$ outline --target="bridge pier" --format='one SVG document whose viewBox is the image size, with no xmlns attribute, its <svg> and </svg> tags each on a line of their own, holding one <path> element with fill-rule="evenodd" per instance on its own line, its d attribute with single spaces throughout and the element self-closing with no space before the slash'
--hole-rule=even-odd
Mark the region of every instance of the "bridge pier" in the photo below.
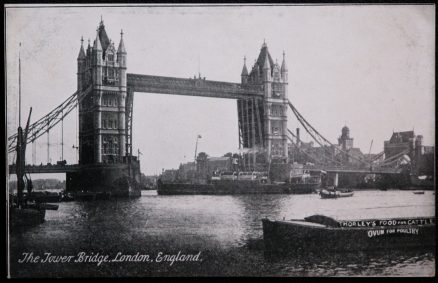
<svg viewBox="0 0 438 283">
<path fill-rule="evenodd" d="M 84 192 L 82 191 L 97 193 L 109 193 L 113 196 L 118 197 L 137 197 L 141 195 L 140 180 L 140 168 L 138 160 L 132 160 L 130 164 L 126 163 L 106 164 L 95 164 L 82 166 L 81 170 L 66 173 L 66 191 L 73 193 Z"/>
</svg>

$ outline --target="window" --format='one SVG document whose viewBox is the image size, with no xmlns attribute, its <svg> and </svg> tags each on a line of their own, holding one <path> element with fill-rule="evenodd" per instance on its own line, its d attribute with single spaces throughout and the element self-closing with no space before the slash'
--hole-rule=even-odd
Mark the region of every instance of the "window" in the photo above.
<svg viewBox="0 0 438 283">
<path fill-rule="evenodd" d="M 102 126 L 105 130 L 107 127 L 107 122 L 105 118 L 103 121 L 103 126 Z"/>
<path fill-rule="evenodd" d="M 113 144 L 114 148 L 113 146 L 114 151 L 113 149 L 113 154 L 117 154 L 119 149 L 118 145 L 118 141 L 116 137 L 114 137 Z"/>
<path fill-rule="evenodd" d="M 103 149 L 103 154 L 108 154 L 108 138 L 106 137 L 104 137 L 103 142 L 103 147 L 102 151 Z"/>
</svg>

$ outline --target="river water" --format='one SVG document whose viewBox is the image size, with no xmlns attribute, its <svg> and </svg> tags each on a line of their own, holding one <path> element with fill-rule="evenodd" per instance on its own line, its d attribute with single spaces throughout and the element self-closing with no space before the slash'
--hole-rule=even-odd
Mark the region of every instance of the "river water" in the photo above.
<svg viewBox="0 0 438 283">
<path fill-rule="evenodd" d="M 60 203 L 58 211 L 46 211 L 46 222 L 38 226 L 10 233 L 11 277 L 77 277 L 184 276 L 433 276 L 435 272 L 435 254 L 434 250 L 360 252 L 320 254 L 311 253 L 282 256 L 268 256 L 264 251 L 261 218 L 266 217 L 277 219 L 301 218 L 315 214 L 323 214 L 342 219 L 435 216 L 435 191 L 427 191 L 423 194 L 415 194 L 411 191 L 387 190 L 356 191 L 353 197 L 337 199 L 322 199 L 316 194 L 300 195 L 170 196 L 158 196 L 155 191 L 143 191 L 141 198 L 88 202 L 72 202 Z M 81 251 L 88 255 L 108 256 L 110 260 L 118 256 L 141 254 L 149 256 L 150 261 L 134 262 L 81 262 L 78 255 Z M 69 262 L 43 262 L 46 256 L 72 256 Z M 191 261 L 172 261 L 171 255 L 191 255 Z M 24 253 L 32 253 L 33 258 L 40 256 L 40 262 L 23 261 Z"/>
</svg>

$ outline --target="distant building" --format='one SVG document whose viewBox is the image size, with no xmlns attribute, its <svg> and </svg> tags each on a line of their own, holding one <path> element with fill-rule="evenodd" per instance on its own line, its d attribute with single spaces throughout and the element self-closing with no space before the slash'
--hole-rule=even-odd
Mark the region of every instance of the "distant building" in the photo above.
<svg viewBox="0 0 438 283">
<path fill-rule="evenodd" d="M 364 155 L 359 148 L 354 148 L 354 142 L 353 144 L 354 139 L 350 135 L 350 131 L 348 127 L 344 126 L 341 130 L 341 135 L 338 139 L 338 149 L 343 150 L 336 153 L 337 159 L 343 163 L 341 164 L 346 164 L 354 166 L 360 166 L 364 164 L 359 160 L 366 160 Z"/>
<path fill-rule="evenodd" d="M 178 170 L 174 169 L 168 169 L 163 171 L 160 177 L 162 181 L 172 181 L 176 180 L 178 172 Z"/>
<path fill-rule="evenodd" d="M 321 162 L 331 164 L 354 166 L 362 166 L 363 162 L 359 161 L 365 159 L 364 155 L 359 148 L 354 148 L 353 138 L 350 135 L 350 131 L 348 127 L 344 126 L 341 131 L 341 135 L 338 139 L 338 145 L 319 147 L 314 147 L 312 142 L 307 143 L 300 141 L 297 134 L 297 144 L 299 144 L 299 149 L 297 149 L 295 145 L 289 144 L 289 150 L 290 154 L 289 158 L 295 162 L 304 164 Z"/>
<path fill-rule="evenodd" d="M 344 126 L 341 131 L 341 135 L 338 139 L 338 144 L 342 150 L 347 151 L 353 148 L 353 138 L 352 138 L 349 136 L 350 132 L 349 128 L 346 126 Z"/>
<path fill-rule="evenodd" d="M 178 171 L 178 179 L 183 180 L 189 180 L 194 178 L 196 174 L 196 166 L 195 162 L 187 162 L 189 163 L 181 164 L 180 165 Z"/>
<path fill-rule="evenodd" d="M 207 159 L 208 169 L 209 167 L 209 172 L 218 171 L 230 171 L 232 166 L 232 157 L 210 157 Z"/>
<path fill-rule="evenodd" d="M 415 136 L 414 131 L 406 131 L 402 132 L 394 132 L 391 137 L 388 141 L 384 141 L 384 147 L 385 159 L 387 159 L 400 154 L 405 151 L 412 161 L 414 155 L 413 149 L 414 151 Z"/>
<path fill-rule="evenodd" d="M 208 157 L 206 158 L 198 158 L 197 161 L 197 165 L 196 163 L 197 172 L 201 175 L 199 176 L 205 177 L 214 175 L 214 172 L 224 171 L 228 171 L 232 170 L 232 164 L 233 158 L 231 157 Z"/>
<path fill-rule="evenodd" d="M 413 164 L 413 173 L 416 175 L 430 175 L 430 176 L 434 175 L 434 146 L 423 146 L 423 135 L 418 135 L 415 139 L 414 149 Z"/>
<path fill-rule="evenodd" d="M 414 131 L 405 131 L 403 132 L 394 132 L 389 140 L 384 142 L 384 146 L 385 160 L 401 154 L 400 158 L 405 155 L 409 156 L 411 164 L 411 172 L 415 175 L 433 175 L 434 171 L 434 146 L 423 146 L 423 135 L 415 135 Z M 405 152 L 404 155 L 401 153 Z"/>
</svg>

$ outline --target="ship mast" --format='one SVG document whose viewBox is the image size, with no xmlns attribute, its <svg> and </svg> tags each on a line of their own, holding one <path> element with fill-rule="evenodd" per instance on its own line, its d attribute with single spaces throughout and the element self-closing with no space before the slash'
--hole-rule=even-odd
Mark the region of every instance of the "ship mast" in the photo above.
<svg viewBox="0 0 438 283">
<path fill-rule="evenodd" d="M 17 147 L 16 164 L 17 186 L 17 203 L 19 207 L 23 204 L 23 200 L 24 182 L 23 177 L 24 169 L 22 165 L 22 158 L 23 160 L 22 154 L 23 134 L 21 126 L 21 41 L 19 47 L 19 118 L 17 138 Z"/>
<path fill-rule="evenodd" d="M 18 124 L 20 128 L 21 126 L 21 41 L 19 44 L 19 122 Z"/>
<path fill-rule="evenodd" d="M 21 57 L 19 51 L 19 121 L 17 137 L 17 147 L 16 164 L 17 186 L 17 199 L 18 203 L 17 203 L 19 207 L 23 205 L 23 193 L 25 185 L 24 183 L 25 167 L 25 153 L 30 120 L 32 109 L 31 107 L 30 110 L 26 126 L 24 133 L 21 127 Z M 21 42 L 20 47 L 21 49 Z"/>
</svg>

